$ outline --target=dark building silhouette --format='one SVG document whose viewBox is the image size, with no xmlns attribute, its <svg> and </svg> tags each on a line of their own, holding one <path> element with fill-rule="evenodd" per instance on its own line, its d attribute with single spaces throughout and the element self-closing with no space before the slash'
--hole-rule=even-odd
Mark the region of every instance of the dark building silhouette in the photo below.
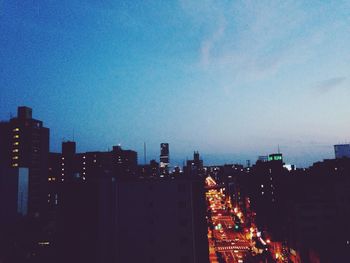
<svg viewBox="0 0 350 263">
<path fill-rule="evenodd" d="M 257 214 L 256 219 L 259 226 L 263 229 L 267 229 L 275 234 L 275 238 L 282 239 L 284 233 L 288 230 L 284 229 L 283 219 L 284 211 L 281 209 L 282 203 L 280 199 L 283 191 L 280 186 L 280 182 L 284 181 L 288 172 L 283 166 L 284 164 L 282 154 L 270 154 L 267 160 L 264 158 L 259 158 L 255 165 L 248 169 L 247 170 L 246 176 L 239 178 L 239 182 L 242 192 L 250 199 L 252 208 Z"/>
<path fill-rule="evenodd" d="M 88 181 L 95 182 L 101 174 L 107 171 L 117 178 L 122 177 L 132 177 L 136 176 L 137 170 L 137 152 L 130 150 L 125 150 L 118 146 L 114 146 L 112 151 L 102 152 L 98 151 L 94 152 L 76 153 L 76 143 L 72 141 L 67 141 L 62 143 L 62 153 L 50 153 L 49 162 L 49 192 L 47 201 L 52 209 L 59 205 L 61 196 L 64 195 L 65 186 L 72 182 L 75 184 L 90 182 Z"/>
<path fill-rule="evenodd" d="M 49 129 L 43 126 L 43 122 L 32 118 L 32 109 L 28 107 L 18 107 L 17 117 L 11 119 L 7 122 L 2 122 L 0 125 L 0 144 L 1 148 L 0 153 L 0 161 L 4 167 L 21 168 L 28 168 L 28 215 L 37 216 L 43 213 L 46 209 L 48 170 L 49 136 Z"/>
<path fill-rule="evenodd" d="M 151 160 L 149 164 L 143 165 L 139 165 L 138 168 L 138 174 L 143 177 L 155 177 L 159 176 L 159 165 L 155 160 Z"/>
<path fill-rule="evenodd" d="M 208 262 L 208 252 L 207 229 L 205 217 L 206 213 L 203 182 L 200 180 L 195 180 L 182 177 L 178 177 L 174 179 L 136 180 L 117 181 L 117 191 L 120 195 L 117 199 L 116 213 L 116 234 L 117 240 L 116 245 L 117 257 L 117 262 L 167 262 L 171 263 L 186 262 L 192 263 L 193 262 L 203 263 Z M 132 253 L 136 249 L 139 253 Z"/>
<path fill-rule="evenodd" d="M 205 219 L 206 211 L 203 182 L 182 177 L 173 179 L 156 177 L 150 178 L 125 177 L 117 178 L 107 171 L 102 171 L 99 176 L 83 184 L 74 180 L 66 186 L 68 190 L 62 201 L 62 206 L 66 214 L 61 223 L 62 237 L 61 248 L 63 260 L 69 262 L 167 262 L 171 263 L 186 262 L 208 262 L 207 228 Z"/>
<path fill-rule="evenodd" d="M 195 151 L 193 155 L 193 160 L 187 160 L 186 165 L 184 168 L 184 171 L 185 175 L 194 177 L 197 176 L 202 176 L 204 171 L 203 170 L 203 160 L 200 159 L 200 156 L 198 151 Z"/>
</svg>

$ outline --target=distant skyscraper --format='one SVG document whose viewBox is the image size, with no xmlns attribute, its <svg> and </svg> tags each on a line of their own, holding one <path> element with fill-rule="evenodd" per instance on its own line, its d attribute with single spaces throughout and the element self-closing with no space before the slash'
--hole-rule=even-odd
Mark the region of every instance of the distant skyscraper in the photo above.
<svg viewBox="0 0 350 263">
<path fill-rule="evenodd" d="M 184 167 L 185 174 L 189 176 L 195 176 L 202 175 L 203 173 L 203 160 L 200 159 L 200 156 L 198 151 L 195 151 L 193 155 L 193 160 L 187 160 L 186 165 L 186 167 Z"/>
<path fill-rule="evenodd" d="M 341 144 L 337 145 L 334 145 L 335 157 L 336 159 L 343 158 L 345 157 L 350 158 L 350 144 Z"/>
<path fill-rule="evenodd" d="M 161 143 L 160 146 L 160 174 L 168 174 L 169 166 L 169 144 L 167 143 Z"/>
</svg>

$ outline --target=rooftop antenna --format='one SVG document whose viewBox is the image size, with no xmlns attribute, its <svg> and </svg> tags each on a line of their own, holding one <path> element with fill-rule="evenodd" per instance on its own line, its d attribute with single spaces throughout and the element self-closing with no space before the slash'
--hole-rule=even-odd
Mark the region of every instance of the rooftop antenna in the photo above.
<svg viewBox="0 0 350 263">
<path fill-rule="evenodd" d="M 146 157 L 146 144 L 144 141 L 144 164 L 146 165 L 147 160 Z"/>
<path fill-rule="evenodd" d="M 280 154 L 280 147 L 278 143 L 278 154 Z"/>
</svg>

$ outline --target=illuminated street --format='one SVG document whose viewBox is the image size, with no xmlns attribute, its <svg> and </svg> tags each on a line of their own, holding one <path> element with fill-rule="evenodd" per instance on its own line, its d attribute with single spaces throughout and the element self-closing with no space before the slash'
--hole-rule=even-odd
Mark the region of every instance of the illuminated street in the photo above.
<svg viewBox="0 0 350 263">
<path fill-rule="evenodd" d="M 263 240 L 261 233 L 253 223 L 245 225 L 245 215 L 241 212 L 239 207 L 233 207 L 230 198 L 225 195 L 225 188 L 218 186 L 212 178 L 208 177 L 206 181 L 207 187 L 206 197 L 208 208 L 208 235 L 210 255 L 210 263 L 219 262 L 233 263 L 254 262 L 287 262 L 287 258 L 283 258 L 281 254 L 282 248 L 279 242 L 272 243 L 270 239 Z"/>
</svg>

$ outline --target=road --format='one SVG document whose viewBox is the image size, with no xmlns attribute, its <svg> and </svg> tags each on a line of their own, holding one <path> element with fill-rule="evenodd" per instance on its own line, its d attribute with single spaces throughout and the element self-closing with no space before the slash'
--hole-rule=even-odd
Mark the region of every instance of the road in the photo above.
<svg viewBox="0 0 350 263">
<path fill-rule="evenodd" d="M 240 229 L 235 229 L 236 225 L 237 225 L 234 220 L 234 213 L 229 209 L 230 205 L 222 190 L 212 189 L 207 191 L 207 198 L 208 204 L 211 214 L 209 221 L 209 225 L 212 230 L 208 236 L 210 236 L 211 262 L 218 262 L 222 258 L 223 262 L 241 263 L 246 254 L 250 252 L 251 242 L 244 233 L 244 229 L 240 226 Z M 217 257 L 213 257 L 213 250 L 215 250 Z"/>
<path fill-rule="evenodd" d="M 224 262 L 229 263 L 259 262 L 262 259 L 267 262 L 288 262 L 287 258 L 282 256 L 282 244 L 278 242 L 272 242 L 268 237 L 264 240 L 261 233 L 254 224 L 250 216 L 249 225 L 245 225 L 246 217 L 239 207 L 234 207 L 229 197 L 225 195 L 225 189 L 216 185 L 216 183 L 210 176 L 207 182 L 208 189 L 206 195 L 208 210 L 208 234 L 210 261 L 212 263 L 220 263 Z"/>
</svg>

